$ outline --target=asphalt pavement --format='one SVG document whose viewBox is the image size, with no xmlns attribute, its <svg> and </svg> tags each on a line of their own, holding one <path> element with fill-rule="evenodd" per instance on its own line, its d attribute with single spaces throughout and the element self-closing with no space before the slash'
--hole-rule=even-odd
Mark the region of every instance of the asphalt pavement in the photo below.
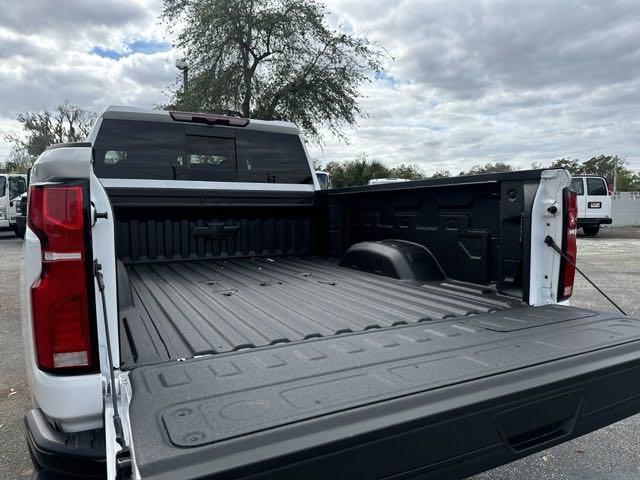
<svg viewBox="0 0 640 480">
<path fill-rule="evenodd" d="M 32 472 L 24 434 L 22 418 L 29 405 L 29 391 L 25 381 L 20 320 L 20 295 L 22 259 L 22 242 L 11 233 L 0 232 L 0 479 L 12 480 L 29 478 Z M 468 480 L 541 480 L 545 479 L 572 480 L 640 480 L 640 443 L 637 438 L 640 428 L 640 414 L 572 441 L 476 476 Z M 579 237 L 578 265 L 628 313 L 640 316 L 640 228 L 608 228 L 595 238 Z M 614 310 L 583 278 L 577 278 L 572 304 L 606 312 Z"/>
<path fill-rule="evenodd" d="M 21 303 L 20 298 L 22 262 L 22 241 L 11 232 L 0 232 L 0 478 L 9 480 L 30 478 L 32 471 L 31 462 L 26 445 L 23 424 L 23 415 L 27 411 L 30 401 L 30 396 L 24 373 L 24 362 L 20 315 Z"/>
</svg>

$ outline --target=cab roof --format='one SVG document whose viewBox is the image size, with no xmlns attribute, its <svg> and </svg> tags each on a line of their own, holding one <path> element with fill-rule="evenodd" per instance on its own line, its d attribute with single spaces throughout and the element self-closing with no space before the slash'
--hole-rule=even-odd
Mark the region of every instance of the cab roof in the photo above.
<svg viewBox="0 0 640 480">
<path fill-rule="evenodd" d="M 119 120 L 142 121 L 147 121 L 169 123 L 179 123 L 172 116 L 170 111 L 146 109 L 128 106 L 108 106 L 98 117 L 102 119 Z M 249 130 L 271 131 L 272 132 L 294 134 L 299 134 L 298 128 L 292 122 L 278 121 L 270 121 L 251 119 L 245 127 L 230 127 L 233 128 L 241 128 Z M 200 116 L 211 115 L 202 112 Z"/>
</svg>

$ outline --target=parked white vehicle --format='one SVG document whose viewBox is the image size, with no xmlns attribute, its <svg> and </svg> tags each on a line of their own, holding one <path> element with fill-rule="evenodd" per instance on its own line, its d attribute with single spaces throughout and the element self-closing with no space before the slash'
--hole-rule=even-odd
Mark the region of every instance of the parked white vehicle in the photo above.
<svg viewBox="0 0 640 480">
<path fill-rule="evenodd" d="M 16 224 L 16 207 L 22 194 L 26 191 L 27 185 L 26 175 L 18 174 L 0 174 L 0 229 L 12 229 L 17 236 L 20 233 Z"/>
<path fill-rule="evenodd" d="M 372 179 L 368 181 L 367 185 L 375 185 L 391 183 L 397 183 L 406 182 L 410 181 L 408 179 L 396 178 L 389 177 L 387 178 L 380 178 Z"/>
<path fill-rule="evenodd" d="M 573 176 L 571 183 L 571 188 L 576 192 L 578 207 L 578 228 L 582 228 L 585 235 L 590 236 L 594 236 L 598 234 L 601 225 L 607 225 L 612 224 L 612 206 L 611 193 L 604 178 L 596 176 Z"/>
<path fill-rule="evenodd" d="M 639 412 L 640 320 L 561 305 L 573 292 L 576 252 L 576 197 L 565 169 L 512 172 L 380 186 L 322 190 L 295 125 L 196 113 L 149 111 L 113 106 L 99 116 L 87 142 L 52 146 L 39 157 L 31 171 L 24 256 L 25 360 L 34 405 L 25 417 L 28 444 L 36 470 L 33 478 L 184 479 L 301 479 L 462 478 L 560 443 Z"/>
</svg>

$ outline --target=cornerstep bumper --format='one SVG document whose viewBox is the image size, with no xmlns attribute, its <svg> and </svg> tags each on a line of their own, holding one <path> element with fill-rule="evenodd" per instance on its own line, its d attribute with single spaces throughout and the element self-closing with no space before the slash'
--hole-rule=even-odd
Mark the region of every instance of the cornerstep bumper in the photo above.
<svg viewBox="0 0 640 480">
<path fill-rule="evenodd" d="M 83 479 L 106 478 L 106 469 L 104 435 L 103 429 L 84 432 L 70 433 L 59 432 L 54 430 L 39 409 L 33 409 L 26 413 L 24 420 L 29 451 L 34 465 L 32 480 Z"/>
</svg>

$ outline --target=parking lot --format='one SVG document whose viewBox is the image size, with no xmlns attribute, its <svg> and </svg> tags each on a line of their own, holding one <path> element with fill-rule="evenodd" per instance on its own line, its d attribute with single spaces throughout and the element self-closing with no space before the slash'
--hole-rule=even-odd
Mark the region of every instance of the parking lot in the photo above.
<svg viewBox="0 0 640 480">
<path fill-rule="evenodd" d="M 22 417 L 29 404 L 29 394 L 24 375 L 20 319 L 20 278 L 22 262 L 22 242 L 10 233 L 0 233 L 0 478 L 5 479 L 21 479 L 31 477 L 31 466 L 24 438 Z M 586 436 L 475 477 L 474 480 L 507 480 L 525 478 L 529 480 L 554 479 L 623 480 L 640 479 L 640 444 L 638 440 L 640 414 Z M 617 302 L 630 314 L 640 315 L 640 228 L 609 228 L 594 238 L 579 237 L 579 266 Z M 572 303 L 576 305 L 599 310 L 613 310 L 611 306 L 582 278 L 578 278 Z"/>
</svg>

